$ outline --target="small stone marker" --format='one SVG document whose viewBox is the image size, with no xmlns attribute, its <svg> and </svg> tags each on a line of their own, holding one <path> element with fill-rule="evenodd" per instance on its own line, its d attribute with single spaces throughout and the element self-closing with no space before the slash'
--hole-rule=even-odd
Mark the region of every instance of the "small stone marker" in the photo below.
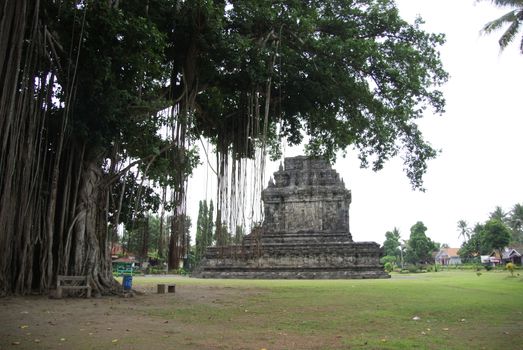
<svg viewBox="0 0 523 350">
<path fill-rule="evenodd" d="M 165 294 L 166 292 L 171 293 L 175 293 L 175 284 L 158 284 L 157 287 L 157 293 L 160 294 Z"/>
</svg>

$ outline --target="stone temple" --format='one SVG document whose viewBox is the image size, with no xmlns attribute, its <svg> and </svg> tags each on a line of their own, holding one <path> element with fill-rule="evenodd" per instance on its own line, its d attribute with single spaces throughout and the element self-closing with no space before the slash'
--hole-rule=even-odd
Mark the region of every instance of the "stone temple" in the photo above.
<svg viewBox="0 0 523 350">
<path fill-rule="evenodd" d="M 262 193 L 265 218 L 262 226 L 244 237 L 242 245 L 208 248 L 204 257 L 194 273 L 193 277 L 210 278 L 315 279 L 384 278 L 390 277 L 384 270 L 379 261 L 382 251 L 378 244 L 373 242 L 353 242 L 349 227 L 349 206 L 351 202 L 351 192 L 347 190 L 338 173 L 324 160 L 299 156 L 286 159 Z"/>
</svg>

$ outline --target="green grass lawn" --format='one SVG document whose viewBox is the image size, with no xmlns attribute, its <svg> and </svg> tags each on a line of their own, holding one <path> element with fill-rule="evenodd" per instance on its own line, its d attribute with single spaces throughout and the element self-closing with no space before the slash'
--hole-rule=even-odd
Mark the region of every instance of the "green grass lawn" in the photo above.
<svg viewBox="0 0 523 350">
<path fill-rule="evenodd" d="M 188 335 L 192 345 L 213 348 L 208 339 L 230 338 L 230 348 L 298 349 L 303 348 L 334 349 L 486 349 L 504 347 L 515 349 L 523 349 L 523 277 L 511 277 L 508 272 L 483 272 L 481 276 L 472 271 L 447 271 L 443 272 L 407 275 L 395 275 L 389 280 L 220 280 L 176 279 L 177 290 L 206 288 L 210 291 L 199 300 L 182 303 L 175 297 L 167 307 L 146 310 L 149 316 L 180 322 L 189 330 L 194 329 L 199 333 Z M 144 286 L 165 282 L 167 278 L 133 277 L 134 286 Z M 416 315 L 420 320 L 413 320 Z"/>
</svg>

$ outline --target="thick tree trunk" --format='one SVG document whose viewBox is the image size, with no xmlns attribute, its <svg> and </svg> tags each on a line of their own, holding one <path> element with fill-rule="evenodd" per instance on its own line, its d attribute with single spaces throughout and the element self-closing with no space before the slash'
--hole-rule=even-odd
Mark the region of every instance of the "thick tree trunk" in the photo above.
<svg viewBox="0 0 523 350">
<path fill-rule="evenodd" d="M 78 202 L 76 209 L 76 221 L 73 232 L 74 244 L 71 261 L 72 265 L 71 274 L 78 275 L 86 275 L 90 277 L 92 287 L 95 294 L 104 294 L 117 292 L 119 285 L 114 279 L 112 275 L 110 250 L 111 238 L 106 226 L 104 207 L 106 191 L 102 186 L 102 174 L 100 166 L 96 160 L 87 160 L 83 166 Z"/>
<path fill-rule="evenodd" d="M 177 227 L 178 229 L 178 218 L 176 215 L 171 218 L 170 233 L 169 243 L 168 256 L 168 270 L 175 270 L 179 268 L 179 253 Z"/>
<path fill-rule="evenodd" d="M 164 256 L 164 217 L 165 213 L 166 193 L 166 188 L 165 186 L 162 190 L 162 205 L 161 209 L 159 233 L 157 246 L 158 250 L 158 254 L 159 258 L 163 258 Z"/>
<path fill-rule="evenodd" d="M 148 255 L 149 235 L 149 216 L 145 217 L 142 223 L 142 240 L 141 255 L 142 261 L 148 261 Z"/>
</svg>

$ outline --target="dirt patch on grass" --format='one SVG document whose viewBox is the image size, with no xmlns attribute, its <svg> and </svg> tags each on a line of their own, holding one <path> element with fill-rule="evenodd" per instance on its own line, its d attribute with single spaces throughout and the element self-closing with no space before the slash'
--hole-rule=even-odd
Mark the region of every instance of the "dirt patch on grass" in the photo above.
<svg viewBox="0 0 523 350">
<path fill-rule="evenodd" d="M 0 320 L 0 349 L 264 349 L 314 349 L 335 347 L 341 344 L 339 338 L 319 339 L 313 334 L 306 336 L 271 329 L 269 320 L 256 319 L 256 314 L 250 314 L 259 296 L 270 292 L 262 289 L 225 287 L 201 285 L 177 285 L 175 294 L 155 295 L 155 285 L 137 286 L 144 294 L 130 298 L 106 297 L 96 299 L 66 298 L 58 300 L 41 297 L 21 297 L 0 299 L 2 314 Z"/>
</svg>

